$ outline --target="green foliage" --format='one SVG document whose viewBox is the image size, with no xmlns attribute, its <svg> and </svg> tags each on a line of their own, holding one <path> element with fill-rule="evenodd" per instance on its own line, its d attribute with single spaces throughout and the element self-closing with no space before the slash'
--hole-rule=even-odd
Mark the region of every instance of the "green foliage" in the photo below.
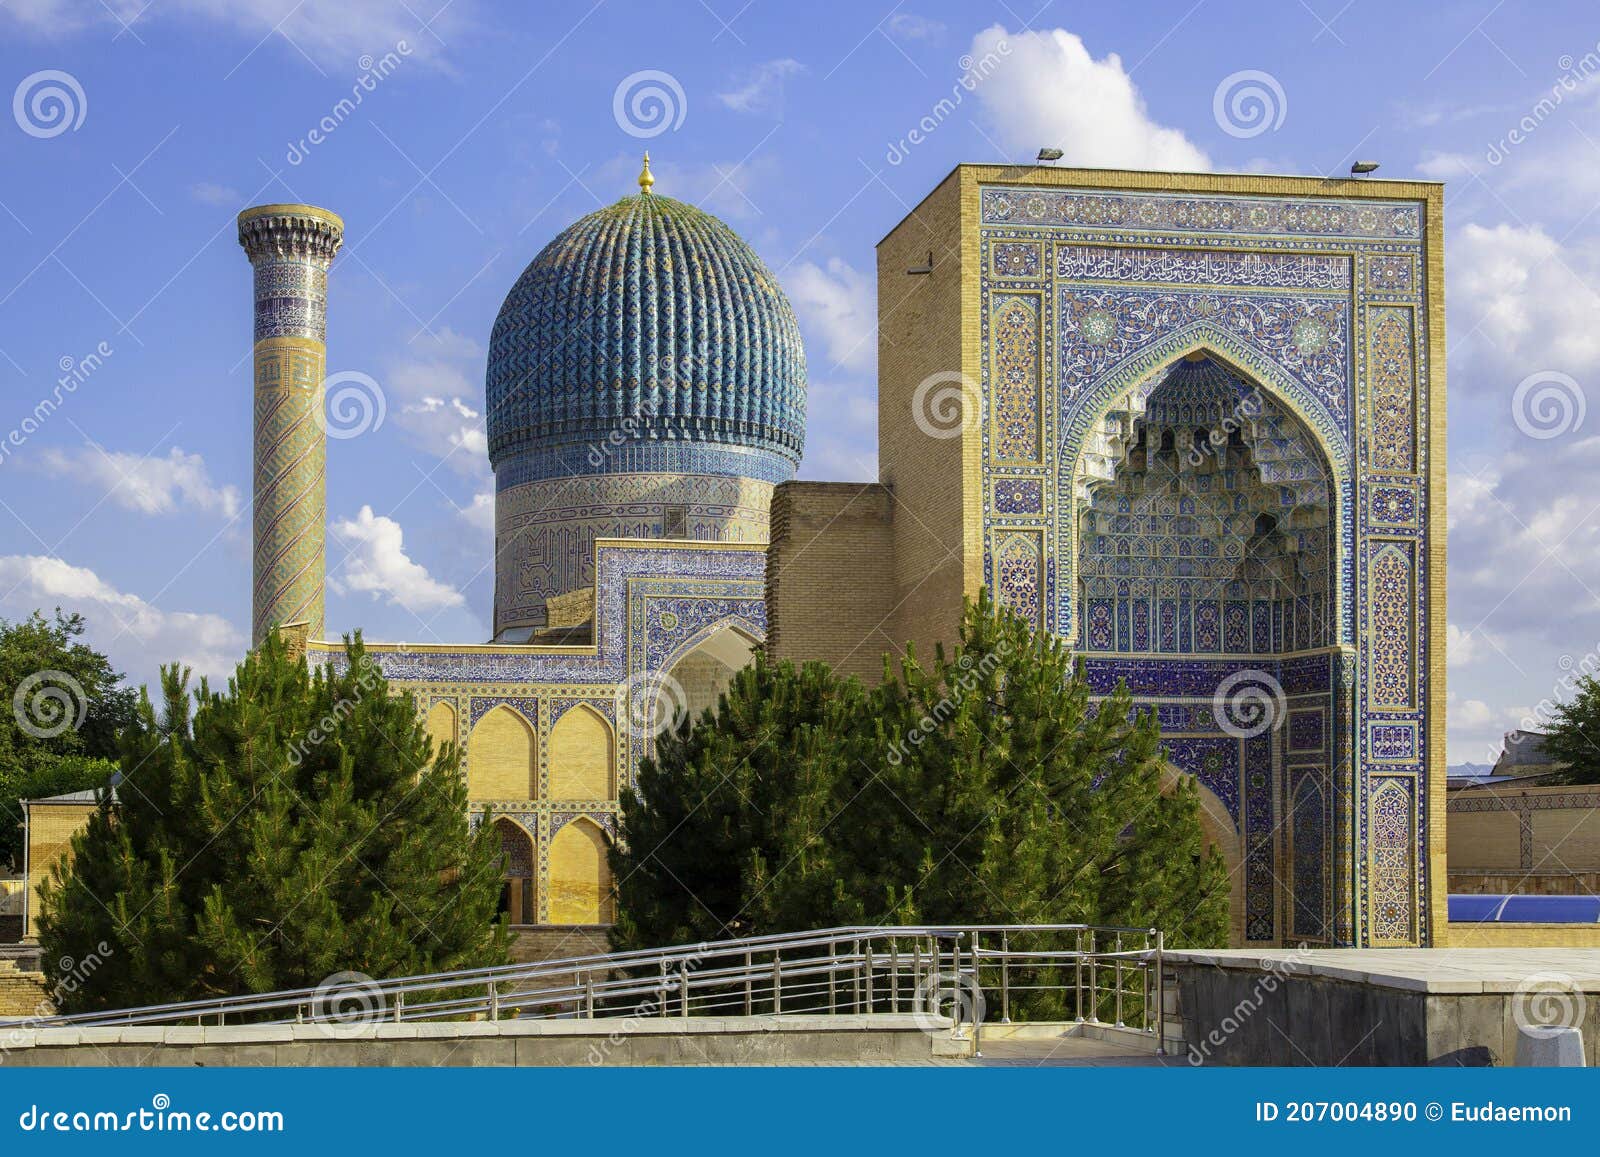
<svg viewBox="0 0 1600 1157">
<path fill-rule="evenodd" d="M 223 693 L 202 682 L 190 701 L 187 671 L 163 670 L 164 713 L 159 718 L 146 695 L 123 741 L 118 806 L 100 810 L 76 837 L 65 872 L 42 886 L 41 943 L 45 961 L 100 959 L 90 981 L 68 995 L 72 1011 L 313 986 L 339 970 L 382 977 L 504 963 L 508 930 L 494 921 L 501 882 L 499 842 L 487 823 L 470 835 L 459 751 L 453 743 L 435 751 L 409 694 L 394 696 L 357 639 L 347 642 L 348 666 L 341 674 L 309 669 L 273 637 L 245 659 Z"/>
<path fill-rule="evenodd" d="M 1576 684 L 1572 701 L 1556 706 L 1552 723 L 1542 744 L 1543 749 L 1552 762 L 1563 765 L 1547 782 L 1568 785 L 1583 785 L 1600 783 L 1600 681 L 1586 674 Z"/>
<path fill-rule="evenodd" d="M 871 691 L 814 663 L 798 669 L 761 658 L 734 678 L 716 713 L 661 739 L 622 801 L 624 839 L 613 852 L 621 918 L 613 937 L 620 948 L 858 923 L 1092 923 L 1164 928 L 1170 944 L 1227 943 L 1228 887 L 1220 857 L 1205 849 L 1195 788 L 1169 770 L 1153 716 L 1135 712 L 1125 686 L 1092 704 L 1087 679 L 1063 643 L 995 605 L 985 591 L 965 615 L 959 647 L 925 665 L 911 655 Z"/>
<path fill-rule="evenodd" d="M 52 620 L 38 612 L 17 623 L 0 620 L 0 687 L 6 698 L 0 709 L 0 865 L 20 866 L 22 855 L 22 800 L 105 786 L 114 768 L 118 732 L 133 721 L 136 697 L 103 655 L 79 640 L 87 626 L 80 615 L 64 615 L 58 608 Z"/>
</svg>

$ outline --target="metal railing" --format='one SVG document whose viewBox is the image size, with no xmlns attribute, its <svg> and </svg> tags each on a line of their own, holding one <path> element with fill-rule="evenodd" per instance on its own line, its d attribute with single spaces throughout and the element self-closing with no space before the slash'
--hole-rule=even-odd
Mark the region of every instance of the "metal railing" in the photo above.
<svg viewBox="0 0 1600 1157">
<path fill-rule="evenodd" d="M 1052 924 L 883 927 L 847 927 L 380 980 L 341 974 L 319 987 L 27 1020 L 27 1027 L 401 1022 L 530 1018 L 662 1017 L 896 1013 L 928 1016 L 930 1025 L 948 1023 L 954 1034 L 979 1033 L 984 1020 L 1074 1021 L 1131 1028 L 1161 1039 L 1163 934 L 1155 929 Z"/>
</svg>

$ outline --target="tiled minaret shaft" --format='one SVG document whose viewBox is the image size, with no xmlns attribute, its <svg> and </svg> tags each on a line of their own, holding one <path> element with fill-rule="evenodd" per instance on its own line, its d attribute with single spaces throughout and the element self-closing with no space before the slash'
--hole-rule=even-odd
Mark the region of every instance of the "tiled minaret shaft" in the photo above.
<svg viewBox="0 0 1600 1157">
<path fill-rule="evenodd" d="M 302 623 L 313 640 L 324 632 L 326 435 L 322 414 L 325 371 L 327 272 L 343 236 L 343 221 L 331 212 L 307 205 L 275 204 L 246 209 L 238 218 L 238 236 L 254 268 L 253 643 L 258 644 L 273 627 Z"/>
</svg>

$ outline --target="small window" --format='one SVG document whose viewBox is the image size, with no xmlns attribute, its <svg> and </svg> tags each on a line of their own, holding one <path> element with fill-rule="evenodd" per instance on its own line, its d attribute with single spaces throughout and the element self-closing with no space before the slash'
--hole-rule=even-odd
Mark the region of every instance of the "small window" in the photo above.
<svg viewBox="0 0 1600 1157">
<path fill-rule="evenodd" d="M 687 537 L 687 508 L 683 505 L 668 505 L 663 508 L 663 524 L 662 537 L 668 539 L 681 539 Z"/>
</svg>

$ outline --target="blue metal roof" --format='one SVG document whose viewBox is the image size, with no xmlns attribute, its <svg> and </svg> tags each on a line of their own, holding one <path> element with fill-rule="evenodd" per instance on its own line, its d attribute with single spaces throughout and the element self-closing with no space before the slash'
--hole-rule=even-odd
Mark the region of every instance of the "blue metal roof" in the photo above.
<svg viewBox="0 0 1600 1157">
<path fill-rule="evenodd" d="M 1591 924 L 1600 923 L 1600 895 L 1503 895 L 1456 894 L 1448 896 L 1448 917 L 1451 922 L 1478 923 L 1558 923 Z"/>
</svg>

